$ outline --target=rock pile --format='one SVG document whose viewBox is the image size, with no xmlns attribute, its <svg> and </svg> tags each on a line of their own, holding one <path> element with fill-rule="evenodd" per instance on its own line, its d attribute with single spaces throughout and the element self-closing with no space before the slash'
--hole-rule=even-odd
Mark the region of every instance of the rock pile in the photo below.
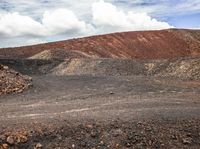
<svg viewBox="0 0 200 149">
<path fill-rule="evenodd" d="M 148 76 L 153 76 L 166 77 L 183 79 L 192 80 L 200 80 L 200 58 L 188 58 L 186 59 L 180 59 L 158 60 L 146 60 L 146 61 L 127 59 L 75 59 L 67 60 L 61 63 L 50 71 L 52 74 L 59 75 L 96 75 L 123 76 L 131 76 L 135 75 Z"/>
<path fill-rule="evenodd" d="M 0 64 L 0 95 L 12 93 L 19 93 L 28 88 L 32 85 L 32 78 L 28 76 L 20 74 L 20 73 L 13 70 L 6 66 Z"/>
<path fill-rule="evenodd" d="M 45 50 L 30 57 L 28 59 L 48 60 L 56 59 L 59 60 L 75 58 L 80 58 L 89 57 L 89 55 L 87 55 L 83 52 L 75 50 L 74 51 L 70 51 L 63 49 L 59 49 L 59 48 L 57 49 L 49 50 Z"/>
<path fill-rule="evenodd" d="M 185 79 L 195 80 L 199 80 L 200 78 L 200 59 L 198 58 L 193 58 L 195 59 L 178 60 L 173 61 L 169 63 L 166 69 L 160 73 L 161 76 L 174 77 Z"/>
<path fill-rule="evenodd" d="M 11 133 L 9 130 L 8 132 L 4 133 L 6 134 L 0 135 L 0 149 L 12 149 L 10 148 L 20 149 L 17 146 L 20 144 L 24 144 L 28 142 L 28 136 L 27 132 L 19 132 Z"/>
</svg>

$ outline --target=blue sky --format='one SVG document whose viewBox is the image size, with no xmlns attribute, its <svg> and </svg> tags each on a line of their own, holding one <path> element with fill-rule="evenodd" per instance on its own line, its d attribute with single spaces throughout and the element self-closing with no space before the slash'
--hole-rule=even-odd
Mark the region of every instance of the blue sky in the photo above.
<svg viewBox="0 0 200 149">
<path fill-rule="evenodd" d="M 199 13 L 197 12 L 193 14 L 188 14 L 173 16 L 169 16 L 165 18 L 165 20 L 174 26 L 178 28 L 200 28 L 200 11 Z"/>
<path fill-rule="evenodd" d="M 0 47 L 7 47 L 20 46 L 55 41 L 81 37 L 100 34 L 126 31 L 149 30 L 156 30 L 170 28 L 200 28 L 200 0 L 0 0 L 0 41 L 1 39 Z"/>
</svg>

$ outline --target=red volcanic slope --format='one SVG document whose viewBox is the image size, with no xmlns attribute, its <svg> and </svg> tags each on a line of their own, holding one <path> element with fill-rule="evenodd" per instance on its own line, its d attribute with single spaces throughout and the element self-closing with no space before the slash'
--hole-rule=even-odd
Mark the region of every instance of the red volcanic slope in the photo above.
<svg viewBox="0 0 200 149">
<path fill-rule="evenodd" d="M 115 33 L 106 35 L 102 35 L 70 40 L 30 46 L 14 48 L 10 48 L 0 49 L 0 58 L 27 58 L 37 54 L 43 51 L 48 50 L 52 52 L 60 50 L 66 52 L 76 52 L 79 58 L 81 53 L 84 57 L 103 58 L 127 58 L 150 59 L 155 59 L 170 58 L 192 56 L 196 57 L 200 56 L 200 30 L 190 30 L 168 29 L 170 30 L 152 31 L 141 31 L 133 32 Z"/>
</svg>

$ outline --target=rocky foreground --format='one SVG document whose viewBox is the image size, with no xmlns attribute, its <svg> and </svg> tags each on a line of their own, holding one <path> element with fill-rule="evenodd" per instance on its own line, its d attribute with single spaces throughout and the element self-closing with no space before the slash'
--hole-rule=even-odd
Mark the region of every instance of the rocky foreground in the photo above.
<svg viewBox="0 0 200 149">
<path fill-rule="evenodd" d="M 164 148 L 168 149 L 175 148 L 198 148 L 200 145 L 200 103 L 199 99 L 200 95 L 200 81 L 185 81 L 173 79 L 148 77 L 131 76 L 127 77 L 123 76 L 119 77 L 109 76 L 65 76 L 43 75 L 41 76 L 33 76 L 33 87 L 26 91 L 20 94 L 12 94 L 8 96 L 0 96 L 0 141 L 1 149 L 85 149 L 108 149 L 149 148 L 153 149 L 158 148 Z"/>
<path fill-rule="evenodd" d="M 54 124 L 50 124 L 45 126 L 40 127 L 32 126 L 31 129 L 27 128 L 15 130 L 11 129 L 4 134 L 0 136 L 0 149 L 43 149 L 85 149 L 122 149 L 135 148 L 139 149 L 150 148 L 154 149 L 165 148 L 169 149 L 172 148 L 198 148 L 200 145 L 200 128 L 199 130 L 200 121 L 195 119 L 191 120 L 186 120 L 172 121 L 168 120 L 156 121 L 122 121 L 119 119 L 112 121 L 107 125 L 106 122 L 100 123 L 94 122 L 90 122 L 79 124 L 74 123 L 74 124 L 63 125 L 61 128 L 56 128 Z"/>
</svg>

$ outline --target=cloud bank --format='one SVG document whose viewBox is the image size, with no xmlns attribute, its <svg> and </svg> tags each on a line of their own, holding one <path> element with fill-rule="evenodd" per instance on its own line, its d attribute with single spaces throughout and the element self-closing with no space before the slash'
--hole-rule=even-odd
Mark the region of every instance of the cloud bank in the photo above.
<svg viewBox="0 0 200 149">
<path fill-rule="evenodd" d="M 33 18 L 33 17 L 16 12 L 0 13 L 0 39 L 2 40 L 9 39 L 13 38 L 13 40 L 17 38 L 27 38 L 27 41 L 23 42 L 25 44 L 31 44 L 32 42 L 35 43 L 47 40 L 54 41 L 54 36 L 58 37 L 57 40 L 59 40 L 58 36 L 61 35 L 65 39 L 84 36 L 124 31 L 147 30 L 157 30 L 161 29 L 172 28 L 173 27 L 166 22 L 163 22 L 151 17 L 146 12 L 140 13 L 136 13 L 132 11 L 124 11 L 117 7 L 111 3 L 105 2 L 102 0 L 91 4 L 91 18 L 87 20 L 87 21 L 79 17 L 73 11 L 66 8 L 62 8 L 51 10 L 44 11 L 42 15 L 37 19 Z M 12 42 L 10 42 L 10 46 L 12 46 Z M 17 45 L 13 44 L 15 46 Z"/>
</svg>

